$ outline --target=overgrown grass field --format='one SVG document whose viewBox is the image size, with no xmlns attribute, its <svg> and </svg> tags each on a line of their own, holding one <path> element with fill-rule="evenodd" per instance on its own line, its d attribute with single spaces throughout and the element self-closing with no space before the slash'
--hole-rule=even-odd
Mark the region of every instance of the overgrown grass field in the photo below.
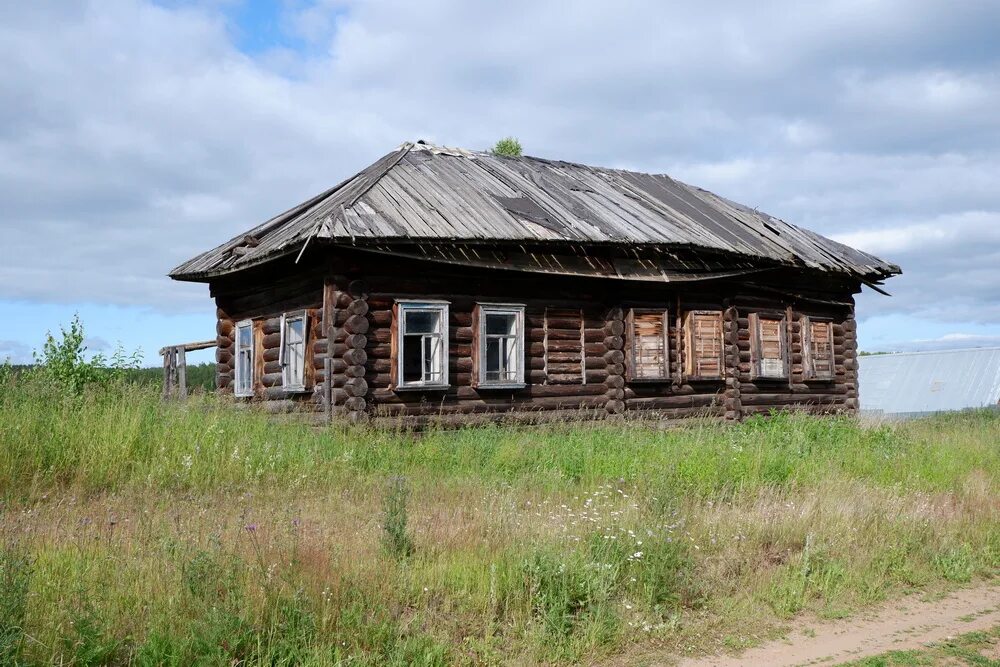
<svg viewBox="0 0 1000 667">
<path fill-rule="evenodd" d="M 1000 565 L 1000 414 L 982 411 L 892 425 L 864 426 L 848 418 L 823 419 L 778 415 L 733 426 L 704 422 L 664 430 L 643 422 L 482 427 L 414 433 L 376 428 L 325 429 L 280 422 L 207 395 L 164 406 L 153 388 L 118 383 L 70 396 L 32 374 L 0 379 L 0 664 L 482 664 L 624 660 L 657 650 L 679 653 L 736 649 L 763 640 L 800 612 L 836 618 L 913 590 L 936 590 L 998 575 Z"/>
</svg>

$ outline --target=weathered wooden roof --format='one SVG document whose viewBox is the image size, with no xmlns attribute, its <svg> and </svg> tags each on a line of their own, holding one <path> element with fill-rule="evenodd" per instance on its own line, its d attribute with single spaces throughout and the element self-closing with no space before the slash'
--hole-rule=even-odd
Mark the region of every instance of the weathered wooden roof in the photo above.
<svg viewBox="0 0 1000 667">
<path fill-rule="evenodd" d="M 596 167 L 530 157 L 501 157 L 488 153 L 446 148 L 419 142 L 405 144 L 349 179 L 237 237 L 176 267 L 169 275 L 178 280 L 200 280 L 231 273 L 301 249 L 314 239 L 388 250 L 397 245 L 460 243 L 464 246 L 508 244 L 585 247 L 612 246 L 654 258 L 669 248 L 708 251 L 717 266 L 728 255 L 734 267 L 788 265 L 849 274 L 869 283 L 900 273 L 899 267 L 766 214 L 665 176 Z"/>
</svg>

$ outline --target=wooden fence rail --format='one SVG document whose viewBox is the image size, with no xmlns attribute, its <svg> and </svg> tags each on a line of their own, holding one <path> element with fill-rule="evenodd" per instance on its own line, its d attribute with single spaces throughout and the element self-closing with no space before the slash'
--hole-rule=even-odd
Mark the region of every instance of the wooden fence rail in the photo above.
<svg viewBox="0 0 1000 667">
<path fill-rule="evenodd" d="M 177 398 L 182 399 L 187 398 L 186 360 L 186 352 L 216 347 L 216 341 L 212 340 L 169 346 L 160 349 L 159 354 L 163 356 L 163 367 L 164 371 L 163 386 L 163 399 Z"/>
</svg>

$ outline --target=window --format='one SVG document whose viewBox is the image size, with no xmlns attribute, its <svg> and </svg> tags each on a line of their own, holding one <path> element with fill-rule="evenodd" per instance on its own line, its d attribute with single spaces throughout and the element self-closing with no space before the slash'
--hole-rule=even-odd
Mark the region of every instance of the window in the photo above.
<svg viewBox="0 0 1000 667">
<path fill-rule="evenodd" d="M 758 378 L 787 378 L 786 353 L 787 348 L 786 339 L 786 322 L 784 318 L 762 314 L 753 313 L 749 316 L 751 332 L 751 352 L 752 376 Z"/>
<path fill-rule="evenodd" d="M 281 339 L 279 347 L 279 362 L 282 368 L 282 385 L 287 390 L 304 390 L 305 384 L 306 331 L 307 319 L 304 310 L 296 313 L 288 313 L 282 316 L 281 333 Z"/>
<path fill-rule="evenodd" d="M 480 304 L 478 308 L 478 384 L 482 387 L 513 387 L 522 386 L 524 382 L 523 361 L 524 321 L 524 305 Z"/>
<path fill-rule="evenodd" d="M 448 304 L 439 302 L 398 302 L 398 349 L 396 370 L 398 380 L 396 389 L 442 387 L 448 386 L 448 371 L 447 367 L 448 349 L 447 331 L 448 323 Z"/>
<path fill-rule="evenodd" d="M 828 320 L 818 320 L 804 317 L 802 323 L 803 337 L 804 335 L 803 348 L 805 355 L 805 371 L 806 379 L 821 380 L 829 380 L 834 378 L 834 363 L 832 323 Z"/>
<path fill-rule="evenodd" d="M 685 359 L 687 376 L 692 379 L 719 379 L 723 377 L 724 362 L 723 357 L 722 311 L 692 311 L 687 314 L 685 327 L 686 341 Z"/>
<path fill-rule="evenodd" d="M 236 328 L 235 345 L 234 392 L 235 396 L 253 396 L 253 374 L 254 362 L 253 339 L 253 328 L 251 320 L 244 320 L 237 323 Z"/>
<path fill-rule="evenodd" d="M 628 314 L 627 327 L 628 354 L 627 358 L 630 381 L 657 380 L 670 380 L 669 349 L 668 335 L 669 333 L 668 314 L 666 310 L 658 309 L 631 309 Z"/>
</svg>

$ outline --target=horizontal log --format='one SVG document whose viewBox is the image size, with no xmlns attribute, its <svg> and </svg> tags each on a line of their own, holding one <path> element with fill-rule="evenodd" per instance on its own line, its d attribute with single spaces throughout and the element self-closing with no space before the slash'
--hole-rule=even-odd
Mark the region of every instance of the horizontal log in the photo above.
<svg viewBox="0 0 1000 667">
<path fill-rule="evenodd" d="M 350 412 L 363 412 L 367 407 L 367 403 L 365 399 L 360 397 L 349 397 L 342 403 L 345 409 Z"/>
<path fill-rule="evenodd" d="M 232 353 L 229 349 L 217 348 L 216 351 L 215 357 L 217 364 L 226 364 L 228 365 L 232 363 L 234 358 Z"/>
<path fill-rule="evenodd" d="M 349 349 L 343 353 L 343 360 L 352 365 L 359 365 L 363 366 L 367 361 L 368 357 L 366 350 L 362 349 Z"/>
<path fill-rule="evenodd" d="M 280 334 L 281 328 L 281 317 L 272 317 L 264 320 L 262 324 L 262 330 L 265 335 L 272 334 Z"/>
<path fill-rule="evenodd" d="M 358 299 L 351 302 L 345 309 L 349 316 L 365 316 L 369 311 L 369 304 L 364 299 Z"/>
<path fill-rule="evenodd" d="M 281 336 L 279 332 L 275 332 L 263 336 L 262 345 L 264 349 L 277 348 L 280 344 Z"/>
<path fill-rule="evenodd" d="M 344 322 L 343 329 L 349 334 L 365 334 L 368 332 L 370 325 L 369 321 L 366 316 L 358 315 L 352 315 Z"/>
<path fill-rule="evenodd" d="M 542 384 L 551 380 L 552 374 L 547 374 L 542 370 L 530 370 L 527 374 L 527 381 L 531 384 Z M 592 370 L 588 368 L 585 374 L 586 383 L 604 383 L 608 376 L 606 371 L 602 369 Z M 570 373 L 578 382 L 581 374 L 578 368 L 575 373 Z"/>
<path fill-rule="evenodd" d="M 343 388 L 348 395 L 354 397 L 364 397 L 367 393 L 369 388 L 368 384 L 363 377 L 353 377 L 348 379 L 343 383 Z"/>
<path fill-rule="evenodd" d="M 228 339 L 232 339 L 234 334 L 235 328 L 234 322 L 232 320 L 224 319 L 217 320 L 216 332 L 218 337 Z"/>
<path fill-rule="evenodd" d="M 282 382 L 282 372 L 277 372 L 265 373 L 261 378 L 261 384 L 265 387 L 280 387 Z"/>
</svg>

